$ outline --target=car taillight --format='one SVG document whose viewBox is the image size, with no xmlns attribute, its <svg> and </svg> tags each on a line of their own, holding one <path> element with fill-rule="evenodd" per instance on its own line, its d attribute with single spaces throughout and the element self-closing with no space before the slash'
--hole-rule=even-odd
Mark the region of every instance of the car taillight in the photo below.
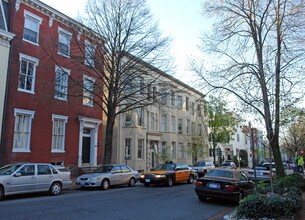
<svg viewBox="0 0 305 220">
<path fill-rule="evenodd" d="M 202 187 L 202 182 L 196 181 L 196 187 Z"/>
<path fill-rule="evenodd" d="M 270 175 L 270 173 L 268 171 L 267 173 L 263 173 L 263 175 L 271 176 Z"/>
<path fill-rule="evenodd" d="M 232 191 L 235 189 L 234 185 L 225 185 L 225 190 Z"/>
</svg>

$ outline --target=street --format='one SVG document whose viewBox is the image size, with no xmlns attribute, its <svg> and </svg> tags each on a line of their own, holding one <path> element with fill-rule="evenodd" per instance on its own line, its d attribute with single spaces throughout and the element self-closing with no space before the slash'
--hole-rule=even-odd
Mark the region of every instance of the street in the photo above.
<svg viewBox="0 0 305 220">
<path fill-rule="evenodd" d="M 197 197 L 194 191 L 194 184 L 179 184 L 172 187 L 158 186 L 145 187 L 141 184 L 137 184 L 134 188 L 124 186 L 112 188 L 106 191 L 98 190 L 82 190 L 78 189 L 74 190 L 63 190 L 59 196 L 50 196 L 47 194 L 32 194 L 6 197 L 3 201 L 0 201 L 0 207 L 1 219 L 12 219 L 16 220 L 23 219 L 84 219 L 135 219 L 184 219 L 204 220 L 216 215 L 226 209 L 230 208 L 234 208 L 235 204 L 229 201 L 211 200 L 207 202 L 200 202 Z"/>
</svg>

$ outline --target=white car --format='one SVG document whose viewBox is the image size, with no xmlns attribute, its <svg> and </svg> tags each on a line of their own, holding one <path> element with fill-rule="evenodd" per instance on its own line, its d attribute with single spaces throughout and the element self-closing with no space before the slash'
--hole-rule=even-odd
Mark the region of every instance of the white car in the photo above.
<svg viewBox="0 0 305 220">
<path fill-rule="evenodd" d="M 60 194 L 62 188 L 70 186 L 72 182 L 70 178 L 70 171 L 66 172 L 60 171 L 50 164 L 44 163 L 21 163 L 19 164 L 12 164 L 6 165 L 0 168 L 0 199 L 7 195 L 20 194 L 27 193 L 48 191 L 52 195 L 56 195 Z"/>
<path fill-rule="evenodd" d="M 76 181 L 76 185 L 81 187 L 82 188 L 89 187 L 87 188 L 100 187 L 102 188 L 100 189 L 107 190 L 110 186 L 115 185 L 122 185 L 127 184 L 132 187 L 135 186 L 136 182 L 138 181 L 139 177 L 138 171 L 133 170 L 129 167 L 127 165 L 115 164 L 116 165 L 111 164 L 109 165 L 104 165 L 99 167 L 91 173 L 89 173 L 79 176 Z"/>
</svg>

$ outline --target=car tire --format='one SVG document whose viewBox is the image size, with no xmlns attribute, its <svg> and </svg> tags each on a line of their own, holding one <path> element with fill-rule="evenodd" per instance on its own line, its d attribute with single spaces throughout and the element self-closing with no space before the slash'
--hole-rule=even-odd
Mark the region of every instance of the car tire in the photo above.
<svg viewBox="0 0 305 220">
<path fill-rule="evenodd" d="M 110 186 L 110 183 L 108 179 L 104 179 L 101 184 L 101 189 L 104 190 L 108 190 Z"/>
<path fill-rule="evenodd" d="M 167 186 L 170 187 L 173 185 L 173 181 L 172 177 L 169 176 L 167 179 Z"/>
<path fill-rule="evenodd" d="M 56 182 L 52 183 L 49 190 L 50 194 L 50 195 L 55 196 L 60 194 L 62 188 L 62 184 L 59 182 Z"/>
<path fill-rule="evenodd" d="M 144 186 L 148 187 L 150 184 L 148 183 L 144 183 Z"/>
<path fill-rule="evenodd" d="M 130 187 L 134 187 L 136 182 L 135 180 L 136 179 L 132 177 L 129 181 L 128 186 Z"/>
<path fill-rule="evenodd" d="M 205 201 L 207 198 L 208 197 L 202 196 L 198 196 L 198 199 L 201 201 Z"/>
<path fill-rule="evenodd" d="M 4 196 L 4 189 L 1 185 L 0 187 L 0 200 L 2 200 Z"/>
<path fill-rule="evenodd" d="M 194 181 L 194 176 L 192 175 L 190 175 L 188 181 L 189 184 L 192 184 Z"/>
</svg>

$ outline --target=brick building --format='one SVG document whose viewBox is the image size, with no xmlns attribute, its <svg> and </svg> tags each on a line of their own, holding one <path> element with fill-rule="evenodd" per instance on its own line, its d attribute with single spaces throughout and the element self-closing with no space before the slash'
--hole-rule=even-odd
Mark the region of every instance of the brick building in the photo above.
<svg viewBox="0 0 305 220">
<path fill-rule="evenodd" d="M 10 9 L 10 18 L 9 31 L 16 35 L 11 43 L 10 68 L 8 76 L 8 86 L 6 114 L 4 120 L 4 140 L 1 146 L 1 164 L 24 161 L 29 162 L 46 162 L 66 166 L 84 166 L 101 164 L 102 158 L 102 148 L 101 144 L 102 134 L 102 111 L 94 102 L 95 98 L 92 91 L 97 79 L 89 72 L 95 60 L 89 55 L 94 55 L 94 48 L 90 42 L 94 42 L 87 28 L 56 10 L 37 0 L 19 0 L 9 1 Z M 76 62 L 75 56 L 79 58 Z M 87 46 L 91 46 L 88 50 Z"/>
</svg>

